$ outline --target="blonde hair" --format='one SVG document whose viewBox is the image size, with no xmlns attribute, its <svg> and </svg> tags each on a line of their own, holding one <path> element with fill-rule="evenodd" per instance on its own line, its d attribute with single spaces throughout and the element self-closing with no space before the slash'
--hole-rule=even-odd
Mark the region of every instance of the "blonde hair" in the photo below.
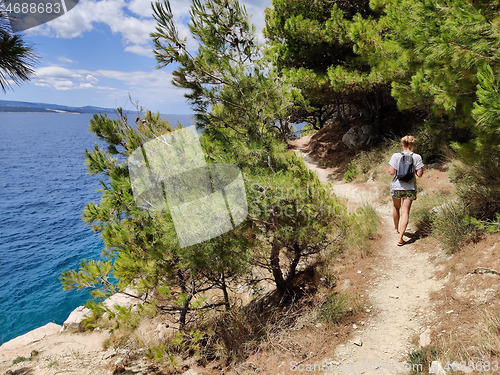
<svg viewBox="0 0 500 375">
<path fill-rule="evenodd" d="M 401 144 L 402 142 L 403 147 L 411 149 L 412 148 L 413 148 L 414 141 L 415 141 L 414 137 L 410 135 L 405 135 L 401 140 Z"/>
</svg>

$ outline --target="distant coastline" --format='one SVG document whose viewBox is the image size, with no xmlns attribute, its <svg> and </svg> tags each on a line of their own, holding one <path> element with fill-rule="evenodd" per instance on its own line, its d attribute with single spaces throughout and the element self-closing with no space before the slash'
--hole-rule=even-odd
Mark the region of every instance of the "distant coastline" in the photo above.
<svg viewBox="0 0 500 375">
<path fill-rule="evenodd" d="M 91 106 L 76 107 L 53 104 L 15 101 L 0 100 L 0 113 L 41 113 L 64 114 L 112 114 L 116 113 L 116 109 L 112 108 L 108 108 Z M 180 123 L 184 126 L 189 126 L 194 124 L 194 116 L 191 114 L 161 114 L 161 117 L 174 126 L 178 123 Z M 133 116 L 137 115 L 137 111 L 126 111 L 129 115 Z"/>
<path fill-rule="evenodd" d="M 8 109 L 4 108 L 0 108 L 0 112 L 3 113 L 57 113 L 76 114 L 82 114 L 82 112 L 67 111 L 63 110 L 49 109 L 44 109 L 26 108 L 20 107 L 22 108 L 12 108 Z"/>
<path fill-rule="evenodd" d="M 29 102 L 15 101 L 0 100 L 0 112 L 10 112 L 15 113 L 19 112 L 38 113 L 73 113 L 77 114 L 90 113 L 112 113 L 116 110 L 109 108 L 91 106 L 75 107 L 54 104 Z"/>
<path fill-rule="evenodd" d="M 112 113 L 116 113 L 116 108 L 109 108 L 93 106 L 87 106 L 77 107 L 54 104 L 46 103 L 0 100 L 0 112 L 17 113 L 62 113 L 85 114 Z M 162 115 L 182 118 L 185 120 L 194 116 L 190 114 L 162 114 Z M 135 110 L 128 111 L 128 113 L 137 114 Z"/>
</svg>

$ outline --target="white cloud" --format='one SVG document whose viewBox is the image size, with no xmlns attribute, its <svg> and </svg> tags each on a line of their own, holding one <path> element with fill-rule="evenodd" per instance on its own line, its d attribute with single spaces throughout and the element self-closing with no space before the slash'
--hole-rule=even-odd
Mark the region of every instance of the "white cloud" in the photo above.
<svg viewBox="0 0 500 375">
<path fill-rule="evenodd" d="M 86 90 L 91 89 L 96 90 L 96 94 L 100 92 L 108 92 L 115 97 L 128 97 L 128 92 L 133 96 L 140 96 L 141 102 L 146 103 L 150 101 L 159 101 L 184 102 L 183 95 L 186 91 L 173 86 L 171 82 L 172 78 L 172 74 L 163 70 L 141 71 L 94 70 L 95 71 L 75 69 L 73 70 L 61 67 L 53 66 L 38 68 L 32 80 L 36 86 L 50 88 L 61 91 L 76 90 Z"/>
<path fill-rule="evenodd" d="M 154 55 L 152 48 L 153 47 L 146 47 L 139 45 L 134 45 L 130 46 L 126 46 L 125 51 L 137 54 L 138 55 L 149 57 L 153 57 Z"/>
<path fill-rule="evenodd" d="M 151 4 L 152 0 L 132 0 L 128 2 L 127 6 L 128 10 L 142 17 L 151 17 L 152 13 L 152 9 Z"/>
<path fill-rule="evenodd" d="M 65 91 L 70 90 L 74 87 L 74 83 L 72 81 L 68 80 L 59 80 L 54 82 L 54 87 L 57 90 Z"/>
<path fill-rule="evenodd" d="M 132 98 L 133 102 L 137 102 L 141 105 L 156 110 L 160 110 L 164 113 L 186 113 L 190 111 L 184 97 L 186 90 L 180 89 L 171 84 L 172 74 L 163 70 L 141 71 L 97 70 L 69 69 L 58 66 L 47 66 L 36 69 L 36 75 L 31 79 L 32 83 L 38 87 L 62 93 L 69 98 L 86 98 L 81 105 L 89 104 L 106 107 L 122 107 L 126 109 L 134 109 L 129 100 L 129 94 Z"/>
<path fill-rule="evenodd" d="M 98 79 L 92 75 L 91 74 L 87 74 L 87 76 L 85 78 L 87 82 L 94 83 L 92 84 L 98 83 Z"/>
<path fill-rule="evenodd" d="M 150 45 L 151 41 L 150 34 L 154 29 L 156 24 L 152 16 L 151 0 L 80 0 L 77 6 L 66 14 L 38 27 L 28 30 L 26 34 L 52 36 L 71 39 L 82 36 L 86 32 L 91 31 L 98 22 L 107 25 L 113 33 L 121 35 L 125 51 L 145 56 L 152 56 Z M 178 26 L 179 32 L 182 36 L 188 37 L 188 48 L 193 51 L 197 46 L 195 41 L 191 39 L 186 25 L 189 20 L 190 0 L 171 0 L 171 5 L 174 16 L 174 20 Z M 271 0 L 246 0 L 242 2 L 246 7 L 256 28 L 260 40 L 263 40 L 261 31 L 265 25 L 264 8 L 271 5 Z"/>
<path fill-rule="evenodd" d="M 149 34 L 154 30 L 155 22 L 151 16 L 152 11 L 143 10 L 144 16 L 138 16 L 128 15 L 126 11 L 128 3 L 124 0 L 81 0 L 76 7 L 66 14 L 48 23 L 27 31 L 28 34 L 52 36 L 71 39 L 81 36 L 86 32 L 92 30 L 95 24 L 100 23 L 106 24 L 110 28 L 113 33 L 121 35 L 125 50 L 134 53 L 138 53 L 144 56 L 144 46 L 150 44 L 150 38 Z M 145 6 L 146 1 L 140 0 L 141 3 Z M 139 1 L 139 0 L 132 0 L 132 4 Z M 151 9 L 149 3 L 147 8 Z"/>
<path fill-rule="evenodd" d="M 75 71 L 60 67 L 51 66 L 49 67 L 43 67 L 35 70 L 35 75 L 32 80 L 36 86 L 52 88 L 61 91 L 68 91 L 79 87 L 88 88 L 87 84 L 91 84 L 93 80 L 95 83 L 95 78 L 90 75 L 86 75 L 81 71 Z"/>
<path fill-rule="evenodd" d="M 70 64 L 75 63 L 75 61 L 66 57 L 62 56 L 58 57 L 58 60 L 64 63 L 68 63 Z"/>
<path fill-rule="evenodd" d="M 75 70 L 71 70 L 66 68 L 55 66 L 50 66 L 48 67 L 44 67 L 36 69 L 35 74 L 36 78 L 74 78 L 78 78 L 83 77 L 81 71 Z"/>
<path fill-rule="evenodd" d="M 264 41 L 263 33 L 262 32 L 265 26 L 265 7 L 272 7 L 271 0 L 246 0 L 241 2 L 246 5 L 245 6 L 250 17 L 251 22 L 255 25 L 256 31 L 258 37 L 260 42 Z"/>
</svg>

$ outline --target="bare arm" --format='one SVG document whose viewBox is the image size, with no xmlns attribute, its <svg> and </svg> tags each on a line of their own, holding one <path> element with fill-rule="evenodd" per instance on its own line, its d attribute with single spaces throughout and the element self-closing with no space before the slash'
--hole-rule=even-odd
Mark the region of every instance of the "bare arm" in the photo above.
<svg viewBox="0 0 500 375">
<path fill-rule="evenodd" d="M 396 171 L 393 167 L 389 165 L 389 169 L 388 172 L 390 175 L 394 175 Z"/>
<path fill-rule="evenodd" d="M 423 167 L 419 169 L 416 171 L 416 174 L 419 178 L 422 177 L 424 170 L 423 172 Z"/>
</svg>

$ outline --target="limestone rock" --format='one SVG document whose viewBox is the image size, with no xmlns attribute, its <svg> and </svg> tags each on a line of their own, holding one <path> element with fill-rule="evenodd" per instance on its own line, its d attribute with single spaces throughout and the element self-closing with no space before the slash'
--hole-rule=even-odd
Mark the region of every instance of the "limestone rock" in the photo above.
<svg viewBox="0 0 500 375">
<path fill-rule="evenodd" d="M 358 126 L 353 127 L 346 132 L 342 137 L 342 141 L 344 145 L 351 149 L 356 149 L 370 144 L 372 140 L 372 136 L 371 135 L 372 131 L 372 127 L 369 125 L 365 125 L 360 127 Z"/>
<path fill-rule="evenodd" d="M 447 210 L 454 208 L 454 206 L 456 206 L 458 202 L 458 199 L 454 199 L 450 201 L 445 203 L 438 206 L 436 206 L 431 209 L 431 213 L 436 215 L 440 215 Z"/>
<path fill-rule="evenodd" d="M 84 331 L 82 322 L 85 318 L 91 314 L 91 310 L 83 306 L 80 306 L 73 310 L 70 314 L 66 320 L 63 324 L 61 331 L 76 332 L 80 332 Z"/>
<path fill-rule="evenodd" d="M 430 328 L 428 328 L 420 335 L 419 339 L 419 343 L 420 347 L 424 348 L 430 346 L 431 342 L 431 332 Z"/>
<path fill-rule="evenodd" d="M 4 343 L 0 347 L 0 351 L 16 349 L 27 345 L 33 342 L 38 341 L 47 336 L 53 335 L 59 333 L 61 326 L 54 323 L 48 323 L 48 324 L 28 332 L 9 341 Z"/>
<path fill-rule="evenodd" d="M 189 369 L 182 374 L 183 375 L 199 375 L 200 373 L 195 371 L 191 369 Z"/>
<path fill-rule="evenodd" d="M 174 334 L 178 331 L 178 328 L 170 326 L 169 324 L 162 323 L 158 323 L 157 328 L 156 326 L 155 333 L 157 334 L 158 338 L 162 340 L 165 339 Z"/>
<path fill-rule="evenodd" d="M 112 311 L 115 305 L 118 305 L 122 307 L 136 306 L 137 305 L 143 303 L 142 296 L 139 296 L 135 290 L 128 288 L 123 291 L 126 293 L 116 293 L 103 301 L 103 305 Z M 136 295 L 140 298 L 131 297 Z"/>
</svg>

